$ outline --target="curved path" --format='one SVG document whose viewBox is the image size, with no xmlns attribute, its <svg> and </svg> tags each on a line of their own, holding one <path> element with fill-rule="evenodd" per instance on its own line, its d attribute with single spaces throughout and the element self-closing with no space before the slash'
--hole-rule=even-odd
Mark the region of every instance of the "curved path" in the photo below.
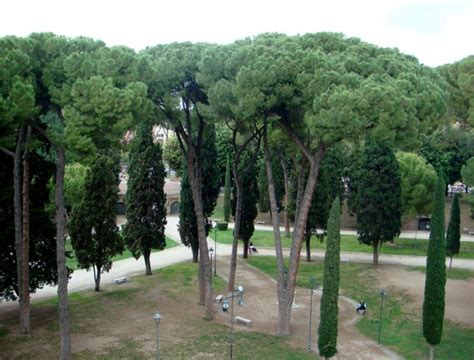
<svg viewBox="0 0 474 360">
<path fill-rule="evenodd" d="M 246 284 L 245 308 L 240 309 L 242 316 L 253 318 L 255 330 L 271 334 L 275 334 L 277 307 L 274 280 L 256 269 L 239 260 L 239 269 L 236 280 Z M 371 340 L 360 334 L 353 326 L 358 319 L 354 314 L 354 305 L 352 300 L 340 297 L 341 318 L 339 347 L 341 352 L 339 359 L 343 359 L 343 354 L 351 354 L 351 359 L 400 359 L 398 355 L 385 348 L 381 347 Z M 307 289 L 298 289 L 295 300 L 296 304 L 292 318 L 292 341 L 301 348 L 307 345 L 309 300 Z M 129 258 L 115 262 L 110 272 L 103 274 L 102 279 L 104 284 L 119 277 L 136 275 L 144 273 L 144 264 L 142 259 Z M 180 245 L 151 255 L 151 261 L 153 268 L 157 269 L 191 259 L 190 249 Z M 92 272 L 82 270 L 75 270 L 69 283 L 69 292 L 93 288 L 94 284 Z M 424 266 L 426 262 L 426 257 L 381 255 L 379 260 L 381 264 L 413 265 Z M 231 245 L 217 244 L 219 276 L 227 277 L 229 256 L 231 252 Z M 343 261 L 349 261 L 370 263 L 372 259 L 371 254 L 355 253 L 342 253 L 341 257 Z M 166 232 L 167 236 L 179 242 L 179 234 L 177 229 L 178 217 L 169 217 Z M 36 301 L 56 295 L 56 287 L 48 286 L 32 295 L 32 300 Z M 0 320 L 12 310 L 17 309 L 17 302 L 5 302 L 0 304 Z M 456 259 L 455 264 L 458 268 L 474 269 L 474 260 Z M 266 248 L 259 248 L 259 254 L 275 256 L 274 249 Z M 313 316 L 316 324 L 319 314 L 319 301 L 314 302 Z M 216 319 L 224 323 L 228 323 L 228 318 L 218 310 Z M 323 258 L 324 252 L 318 251 L 313 253 L 314 258 Z M 355 354 L 349 350 L 354 348 L 368 350 Z M 315 352 L 316 344 L 312 344 Z M 215 245 L 210 241 L 210 246 Z"/>
<path fill-rule="evenodd" d="M 143 259 L 130 258 L 114 262 L 112 269 L 107 273 L 102 273 L 102 284 L 110 282 L 116 278 L 144 273 L 145 269 Z M 156 269 L 166 267 L 173 264 L 189 260 L 191 256 L 190 250 L 182 245 L 177 246 L 160 252 L 151 253 L 151 261 L 152 267 Z M 70 292 L 79 291 L 94 287 L 93 275 L 91 271 L 81 270 L 75 270 L 69 282 L 68 288 Z M 426 257 L 418 256 L 409 256 L 385 255 L 381 254 L 379 258 L 379 264 L 386 264 L 412 266 L 426 266 Z M 341 253 L 341 260 L 351 262 L 372 263 L 372 255 L 365 253 Z M 167 218 L 166 235 L 180 243 L 179 233 L 177 227 L 179 218 L 175 216 L 171 216 Z M 32 295 L 32 302 L 57 295 L 57 290 L 56 286 L 46 286 Z M 474 260 L 466 259 L 455 259 L 453 262 L 453 267 L 463 269 L 474 270 Z M 226 256 L 231 255 L 231 245 L 217 243 L 217 257 Z M 275 250 L 271 248 L 258 248 L 260 255 L 275 256 Z M 2 313 L 5 309 L 15 307 L 16 302 L 2 302 L 0 306 Z M 322 259 L 324 256 L 324 251 L 312 251 L 312 257 Z M 289 255 L 289 249 L 284 250 L 285 255 Z M 269 230 L 268 226 L 258 226 L 262 228 Z M 215 244 L 210 240 L 210 247 Z"/>
</svg>

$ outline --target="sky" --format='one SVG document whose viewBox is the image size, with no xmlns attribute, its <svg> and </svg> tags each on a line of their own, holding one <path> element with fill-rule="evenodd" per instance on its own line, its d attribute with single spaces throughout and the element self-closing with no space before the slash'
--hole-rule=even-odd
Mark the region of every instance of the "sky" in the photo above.
<svg viewBox="0 0 474 360">
<path fill-rule="evenodd" d="M 123 45 L 139 50 L 152 45 L 181 41 L 226 43 L 265 32 L 277 32 L 291 35 L 325 31 L 338 32 L 384 47 L 398 48 L 401 52 L 415 56 L 425 65 L 436 66 L 454 62 L 474 53 L 474 0 L 301 0 L 182 0 L 178 1 L 144 0 L 3 0 L 0 9 L 0 36 L 12 35 L 27 36 L 33 32 L 52 32 L 70 37 L 85 36 L 104 41 L 108 46 Z"/>
</svg>

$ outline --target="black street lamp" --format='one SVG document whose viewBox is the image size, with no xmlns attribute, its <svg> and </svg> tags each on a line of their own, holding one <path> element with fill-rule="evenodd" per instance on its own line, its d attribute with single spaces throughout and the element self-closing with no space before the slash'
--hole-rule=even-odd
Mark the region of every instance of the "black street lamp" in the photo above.
<svg viewBox="0 0 474 360">
<path fill-rule="evenodd" d="M 211 298 L 212 296 L 212 285 L 213 287 L 212 280 L 212 269 L 213 259 L 214 249 L 211 247 L 209 250 L 211 266 L 211 276 L 210 280 L 211 288 Z"/>
<path fill-rule="evenodd" d="M 243 306 L 243 297 L 244 289 L 242 286 L 238 286 L 237 288 L 232 291 L 232 293 L 227 296 L 223 299 L 222 307 L 222 311 L 227 312 L 230 306 L 231 310 L 231 320 L 230 343 L 230 359 L 232 360 L 233 358 L 233 335 L 234 313 L 234 299 L 236 296 L 238 300 L 237 303 L 239 306 Z M 231 299 L 231 304 L 229 307 L 229 299 Z"/>
<path fill-rule="evenodd" d="M 378 342 L 380 345 L 381 341 L 382 321 L 383 311 L 383 306 L 384 298 L 387 294 L 387 292 L 383 290 L 385 289 L 380 289 L 379 294 L 381 296 L 380 313 L 379 323 L 378 338 Z"/>
<path fill-rule="evenodd" d="M 215 237 L 214 235 L 215 248 L 214 246 L 215 251 L 214 270 L 214 276 L 217 276 L 217 221 L 214 226 L 214 231 Z M 211 267 L 212 265 L 212 260 L 211 262 Z"/>
<path fill-rule="evenodd" d="M 310 302 L 309 324 L 308 332 L 307 349 L 308 353 L 312 351 L 312 338 L 311 334 L 312 326 L 312 305 L 313 291 L 317 289 L 316 278 L 312 275 L 309 277 L 310 291 L 311 289 Z"/>
<path fill-rule="evenodd" d="M 156 341 L 157 345 L 156 360 L 158 360 L 160 359 L 160 355 L 159 338 L 159 326 L 161 319 L 161 314 L 160 316 L 159 312 L 156 312 L 154 316 L 154 320 L 156 325 Z"/>
</svg>

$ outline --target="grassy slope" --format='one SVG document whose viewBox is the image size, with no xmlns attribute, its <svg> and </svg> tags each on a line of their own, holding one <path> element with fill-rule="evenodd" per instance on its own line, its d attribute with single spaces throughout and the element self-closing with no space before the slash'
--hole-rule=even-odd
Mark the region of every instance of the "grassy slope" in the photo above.
<svg viewBox="0 0 474 360">
<path fill-rule="evenodd" d="M 394 289 L 389 289 L 389 293 L 384 302 L 382 337 L 382 343 L 408 359 L 416 359 L 427 358 L 427 345 L 422 335 L 421 324 L 421 313 L 415 311 L 412 306 L 413 302 L 407 295 Z M 341 293 L 355 300 L 364 299 L 369 306 L 369 310 L 357 325 L 361 332 L 377 340 L 379 322 L 379 310 L 380 298 L 375 273 L 371 265 L 361 264 L 347 264 L 341 263 Z M 443 338 L 440 345 L 436 346 L 435 354 L 436 359 L 457 360 L 474 358 L 474 329 L 469 329 L 458 326 L 445 320 Z M 323 273 L 323 262 L 303 263 L 300 264 L 297 282 L 298 286 L 309 287 L 308 279 L 310 274 L 315 275 L 320 284 Z M 254 257 L 248 260 L 250 264 L 275 277 L 275 259 L 271 257 Z"/>
<path fill-rule="evenodd" d="M 416 239 L 396 239 L 393 244 L 389 243 L 382 244 L 381 254 L 400 255 L 409 255 L 426 256 L 428 240 Z M 341 252 L 348 252 L 372 253 L 372 247 L 365 245 L 360 245 L 355 235 L 341 235 Z M 256 230 L 251 240 L 256 247 L 274 247 L 273 235 L 271 231 L 260 230 Z M 455 256 L 461 258 L 474 259 L 474 243 L 470 242 L 461 242 L 460 254 Z M 232 230 L 226 231 L 217 231 L 217 241 L 221 243 L 232 244 Z M 312 250 L 325 250 L 325 242 L 322 243 L 312 236 L 311 245 Z M 283 246 L 289 248 L 291 244 L 291 239 L 282 236 Z M 214 239 L 215 232 L 213 230 L 209 235 Z"/>
</svg>

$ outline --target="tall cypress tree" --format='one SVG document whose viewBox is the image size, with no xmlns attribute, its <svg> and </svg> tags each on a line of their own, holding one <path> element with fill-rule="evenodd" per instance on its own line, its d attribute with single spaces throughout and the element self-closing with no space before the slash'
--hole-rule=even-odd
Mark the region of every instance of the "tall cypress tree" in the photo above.
<svg viewBox="0 0 474 360">
<path fill-rule="evenodd" d="M 71 242 L 80 268 L 88 269 L 92 267 L 94 271 L 95 290 L 100 291 L 101 272 L 110 270 L 112 266 L 112 257 L 124 251 L 124 244 L 118 233 L 118 229 L 116 225 L 116 206 L 118 199 L 118 157 L 102 154 L 97 157 L 90 170 L 86 179 L 83 200 L 73 213 L 68 227 L 71 238 Z"/>
<path fill-rule="evenodd" d="M 434 206 L 430 224 L 430 234 L 427 255 L 426 275 L 423 308 L 423 335 L 430 346 L 430 357 L 433 357 L 433 346 L 439 344 L 442 336 L 445 305 L 445 296 L 446 268 L 445 264 L 446 254 L 445 231 L 444 203 L 445 199 L 444 194 L 445 186 L 442 175 L 438 174 L 434 198 Z"/>
<path fill-rule="evenodd" d="M 144 123 L 140 126 L 129 156 L 129 176 L 126 200 L 127 207 L 126 212 L 127 222 L 124 233 L 127 246 L 137 260 L 143 253 L 146 269 L 146 275 L 152 275 L 150 260 L 151 249 L 162 249 L 166 246 L 165 235 L 166 215 L 164 183 L 166 173 L 162 159 L 162 151 L 159 143 L 153 144 L 151 124 Z"/>
<path fill-rule="evenodd" d="M 379 250 L 382 243 L 391 240 L 400 234 L 402 206 L 401 197 L 401 182 L 399 166 L 392 148 L 386 144 L 369 139 L 365 145 L 362 157 L 362 165 L 357 177 L 357 182 L 355 198 L 355 209 L 357 217 L 357 229 L 359 242 L 373 246 L 373 264 L 378 265 Z"/>
<path fill-rule="evenodd" d="M 318 331 L 319 336 L 318 341 L 318 347 L 320 355 L 325 357 L 326 359 L 334 356 L 337 352 L 338 320 L 338 303 L 339 283 L 340 273 L 339 275 L 340 253 L 340 200 L 337 196 L 331 207 L 328 223 L 328 230 L 324 269 L 323 291 L 321 299 L 320 316 L 320 323 Z"/>
<path fill-rule="evenodd" d="M 451 270 L 453 256 L 459 253 L 460 247 L 460 212 L 459 199 L 458 194 L 455 194 L 451 208 L 450 219 L 447 232 L 446 239 L 446 250 L 447 254 L 450 258 L 450 268 Z"/>
<path fill-rule="evenodd" d="M 257 181 L 257 174 L 255 165 L 251 165 L 244 174 L 242 180 L 242 187 L 245 191 L 242 194 L 242 210 L 239 233 L 240 237 L 244 244 L 243 257 L 248 258 L 248 247 L 250 239 L 253 235 L 255 229 L 254 225 L 254 221 L 258 213 L 257 205 L 259 197 L 259 191 Z M 236 200 L 236 191 L 234 187 L 234 194 L 232 204 L 232 213 L 235 217 Z M 250 157 L 243 157 L 242 165 L 247 165 Z"/>
<path fill-rule="evenodd" d="M 224 221 L 229 222 L 230 218 L 231 208 L 231 175 L 230 160 L 228 156 L 227 158 L 225 174 L 225 179 L 224 200 Z"/>
</svg>

